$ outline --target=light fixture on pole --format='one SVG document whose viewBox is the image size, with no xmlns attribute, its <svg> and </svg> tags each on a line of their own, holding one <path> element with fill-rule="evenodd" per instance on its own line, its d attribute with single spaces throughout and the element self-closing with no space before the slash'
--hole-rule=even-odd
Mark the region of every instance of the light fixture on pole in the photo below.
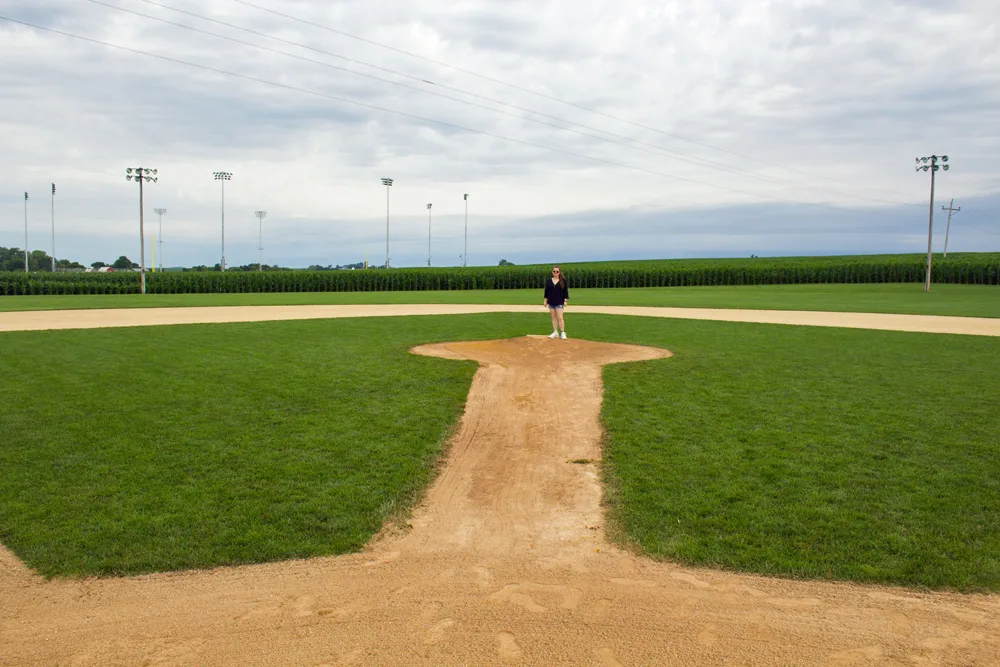
<svg viewBox="0 0 1000 667">
<path fill-rule="evenodd" d="M 468 201 L 469 195 L 464 193 L 465 209 L 465 239 L 463 257 L 463 266 L 467 266 L 467 249 L 468 227 Z"/>
<path fill-rule="evenodd" d="M 133 180 L 139 183 L 140 203 L 140 238 L 141 248 L 140 281 L 142 294 L 146 294 L 145 275 L 144 250 L 144 217 L 143 182 L 157 182 L 157 169 L 140 168 L 126 168 L 126 177 L 129 182 Z"/>
<path fill-rule="evenodd" d="M 162 216 L 167 213 L 167 209 L 163 208 L 155 208 L 154 211 L 159 217 L 159 231 L 160 261 L 160 271 L 163 272 L 163 251 L 162 244 L 163 246 L 162 231 Z"/>
<path fill-rule="evenodd" d="M 431 265 L 431 215 L 432 203 L 427 203 L 428 217 L 428 260 L 427 264 L 429 268 Z"/>
<path fill-rule="evenodd" d="M 942 168 L 945 172 L 949 170 L 948 159 L 948 155 L 940 156 L 933 155 L 929 157 L 919 157 L 914 159 L 917 164 L 915 168 L 917 172 L 922 171 L 930 171 L 931 175 L 931 182 L 929 212 L 928 247 L 925 287 L 925 291 L 931 291 L 932 251 L 932 236 L 934 205 L 935 176 L 937 171 Z M 938 164 L 939 159 L 943 164 L 943 166 Z"/>
<path fill-rule="evenodd" d="M 262 270 L 262 220 L 266 217 L 267 213 L 266 211 L 255 211 L 255 215 L 259 221 L 259 256 L 258 271 L 261 272 Z"/>
<path fill-rule="evenodd" d="M 24 192 L 24 209 L 25 231 L 25 272 L 29 273 L 28 247 L 28 227 L 27 204 L 29 197 L 28 192 Z"/>
<path fill-rule="evenodd" d="M 948 241 L 950 230 L 950 225 L 952 214 L 961 210 L 962 207 L 954 208 L 954 199 L 952 198 L 948 208 L 942 206 L 942 210 L 948 211 L 948 220 L 946 230 L 946 235 L 944 247 L 944 257 L 947 258 L 947 253 Z"/>
<path fill-rule="evenodd" d="M 222 187 L 222 253 L 220 267 L 220 269 L 223 273 L 226 269 L 225 248 L 224 217 L 224 202 L 225 182 L 231 180 L 232 174 L 228 172 L 213 172 L 215 180 L 221 181 Z"/>
<path fill-rule="evenodd" d="M 386 186 L 387 206 L 387 215 L 386 238 L 386 259 L 385 268 L 390 268 L 389 243 L 389 190 L 393 184 L 393 179 L 389 178 L 382 178 L 381 181 L 384 186 Z"/>
<path fill-rule="evenodd" d="M 55 244 L 54 210 L 54 199 L 56 192 L 56 187 L 53 182 L 51 185 L 51 210 L 52 232 L 52 253 L 51 264 L 52 272 L 56 273 Z"/>
</svg>

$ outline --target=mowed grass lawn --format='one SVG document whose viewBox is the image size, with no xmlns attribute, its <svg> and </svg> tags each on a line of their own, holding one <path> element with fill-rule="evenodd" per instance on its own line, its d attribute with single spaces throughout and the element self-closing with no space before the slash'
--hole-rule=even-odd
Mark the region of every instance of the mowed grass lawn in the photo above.
<svg viewBox="0 0 1000 667">
<path fill-rule="evenodd" d="M 930 293 L 924 292 L 923 284 L 819 284 L 748 286 L 623 288 L 613 289 L 573 289 L 571 276 L 571 303 L 576 305 L 652 306 L 891 313 L 986 317 L 1000 317 L 1000 286 L 936 284 Z M 433 303 L 514 304 L 541 304 L 541 287 L 537 290 L 474 290 L 452 291 L 352 292 L 148 295 L 92 295 L 0 296 L 0 311 L 119 308 L 280 305 Z"/>
<path fill-rule="evenodd" d="M 457 422 L 475 364 L 409 355 L 411 345 L 436 341 L 499 338 L 547 331 L 545 315 L 485 315 L 337 320 L 2 334 L 0 342 L 5 388 L 0 414 L 0 541 L 46 576 L 130 574 L 357 551 L 389 518 L 407 509 L 431 480 L 444 442 Z M 990 338 L 574 314 L 569 332 L 583 338 L 661 346 L 676 352 L 671 359 L 607 367 L 605 372 L 606 486 L 613 536 L 657 558 L 775 575 L 857 580 L 965 590 L 1000 590 L 1000 417 L 994 388 L 1000 373 L 1000 340 Z"/>
</svg>

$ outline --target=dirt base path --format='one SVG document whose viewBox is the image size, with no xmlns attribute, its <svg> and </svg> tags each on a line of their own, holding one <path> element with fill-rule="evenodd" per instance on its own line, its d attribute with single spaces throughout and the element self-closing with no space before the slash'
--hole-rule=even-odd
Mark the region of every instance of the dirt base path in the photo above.
<svg viewBox="0 0 1000 667">
<path fill-rule="evenodd" d="M 131 665 L 659 665 L 827 665 L 1000 665 L 1000 598 L 819 582 L 798 582 L 660 564 L 622 552 L 605 542 L 597 461 L 600 456 L 601 365 L 609 363 L 653 359 L 670 353 L 643 347 L 529 337 L 511 340 L 423 346 L 416 353 L 480 361 L 447 465 L 412 518 L 412 529 L 377 540 L 365 553 L 341 557 L 110 580 L 43 581 L 0 547 L 0 665 Z"/>
<path fill-rule="evenodd" d="M 0 312 L 0 331 L 98 328 L 182 324 L 268 321 L 335 318 L 419 315 L 443 315 L 500 312 L 542 313 L 541 306 L 511 305 L 432 304 L 401 304 L 397 305 L 338 305 L 145 308 L 43 311 Z M 854 328 L 995 336 L 1000 336 L 1000 318 L 987 318 L 838 312 L 603 306 L 571 306 L 570 313 L 630 315 L 671 318 Z"/>
</svg>

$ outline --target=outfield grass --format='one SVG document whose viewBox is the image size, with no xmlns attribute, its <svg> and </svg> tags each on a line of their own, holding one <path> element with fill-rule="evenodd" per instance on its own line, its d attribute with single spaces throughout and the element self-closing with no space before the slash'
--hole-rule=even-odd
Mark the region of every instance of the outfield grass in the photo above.
<svg viewBox="0 0 1000 667">
<path fill-rule="evenodd" d="M 988 317 L 1000 317 L 1000 286 L 936 284 L 931 293 L 924 293 L 922 284 L 813 284 L 727 287 L 674 287 L 571 290 L 573 305 L 653 306 L 893 313 Z M 541 290 L 467 290 L 461 291 L 339 292 L 154 295 L 0 296 L 0 311 L 113 308 L 341 304 L 458 303 L 491 304 L 533 304 L 541 302 Z"/>
<path fill-rule="evenodd" d="M 494 314 L 464 316 L 287 322 L 2 334 L 0 354 L 6 384 L 0 418 L 0 540 L 45 575 L 126 574 L 349 552 L 364 544 L 386 518 L 408 506 L 431 479 L 442 441 L 456 422 L 474 371 L 473 364 L 410 355 L 407 348 L 421 342 L 496 338 L 546 330 L 544 315 Z M 995 385 L 1000 373 L 1000 341 L 990 338 L 641 318 L 575 315 L 570 326 L 575 337 L 665 346 L 677 354 L 671 359 L 609 367 L 605 372 L 606 476 L 611 521 L 617 536 L 656 557 L 768 574 L 843 579 L 971 590 L 1000 590 L 1000 413 L 996 408 Z"/>
</svg>

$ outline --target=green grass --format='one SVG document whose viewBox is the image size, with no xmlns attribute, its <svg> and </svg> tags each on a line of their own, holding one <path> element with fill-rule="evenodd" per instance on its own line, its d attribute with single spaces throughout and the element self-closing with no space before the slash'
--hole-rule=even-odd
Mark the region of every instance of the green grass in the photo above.
<svg viewBox="0 0 1000 667">
<path fill-rule="evenodd" d="M 431 478 L 444 440 L 456 422 L 474 370 L 473 364 L 412 356 L 406 350 L 420 342 L 504 337 L 545 330 L 545 315 L 491 315 L 314 321 L 2 334 L 0 340 L 5 392 L 0 409 L 0 540 L 32 567 L 48 576 L 126 574 L 341 553 L 359 549 L 386 520 L 409 507 Z M 776 575 L 856 580 L 967 590 L 1000 590 L 1000 419 L 994 386 L 1000 374 L 1000 341 L 990 338 L 622 317 L 574 315 L 569 328 L 574 337 L 664 346 L 676 352 L 670 359 L 609 367 L 605 372 L 606 478 L 611 521 L 619 538 L 658 558 Z"/>
<path fill-rule="evenodd" d="M 1000 413 L 995 386 L 1000 373 L 1000 341 L 988 338 L 760 325 L 672 323 L 662 328 L 639 319 L 627 335 L 630 341 L 669 347 L 676 355 L 669 360 L 609 368 L 605 373 L 606 472 L 610 509 L 617 538 L 657 558 L 773 575 L 892 583 L 964 590 L 1000 590 Z M 576 327 L 578 334 L 606 337 L 601 328 Z"/>
<path fill-rule="evenodd" d="M 573 305 L 654 306 L 893 313 L 988 317 L 1000 317 L 1000 286 L 937 284 L 930 293 L 924 293 L 922 284 L 888 284 L 816 284 L 722 287 L 674 287 L 571 290 Z M 456 303 L 499 304 L 535 304 L 541 301 L 540 290 L 468 290 L 462 291 L 340 292 L 228 294 L 146 295 L 10 296 L 0 298 L 0 311 L 153 307 L 343 304 Z"/>
<path fill-rule="evenodd" d="M 0 540 L 43 575 L 128 574 L 341 553 L 359 549 L 390 515 L 406 507 L 430 479 L 443 442 L 460 414 L 476 364 L 413 356 L 406 351 L 416 342 L 449 337 L 443 320 L 409 319 L 390 323 L 376 320 L 175 327 L 2 335 L 0 357 L 5 378 L 0 427 Z M 522 327 L 504 326 L 502 316 L 475 333 L 519 334 Z"/>
</svg>

